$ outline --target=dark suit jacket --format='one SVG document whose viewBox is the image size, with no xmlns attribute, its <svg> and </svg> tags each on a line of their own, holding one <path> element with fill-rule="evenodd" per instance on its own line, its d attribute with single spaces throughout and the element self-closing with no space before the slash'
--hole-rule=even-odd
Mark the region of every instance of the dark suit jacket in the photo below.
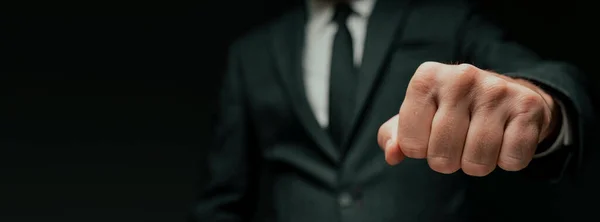
<svg viewBox="0 0 600 222">
<path fill-rule="evenodd" d="M 206 222 L 215 221 L 340 222 L 487 221 L 557 221 L 565 216 L 570 187 L 557 181 L 570 180 L 571 170 L 581 161 L 582 137 L 577 138 L 578 143 L 550 156 L 534 160 L 526 171 L 510 173 L 499 170 L 484 178 L 469 177 L 460 172 L 446 176 L 432 171 L 424 160 L 408 159 L 393 168 L 385 163 L 383 152 L 378 148 L 376 137 L 379 126 L 398 112 L 411 76 L 418 66 L 425 61 L 452 63 L 466 62 L 507 75 L 524 78 L 537 82 L 566 103 L 577 135 L 581 135 L 582 125 L 590 115 L 589 101 L 582 88 L 582 81 L 576 70 L 565 64 L 540 60 L 535 54 L 516 44 L 504 41 L 500 31 L 473 14 L 471 9 L 464 4 L 446 0 L 418 0 L 410 1 L 378 0 L 369 22 L 360 77 L 356 110 L 351 136 L 345 141 L 345 153 L 335 146 L 313 116 L 305 95 L 302 79 L 301 57 L 304 34 L 305 10 L 299 9 L 244 37 L 231 47 L 229 68 L 222 93 L 220 117 L 216 138 L 216 144 L 209 157 L 210 184 L 202 190 L 201 197 L 194 209 L 195 220 Z"/>
</svg>

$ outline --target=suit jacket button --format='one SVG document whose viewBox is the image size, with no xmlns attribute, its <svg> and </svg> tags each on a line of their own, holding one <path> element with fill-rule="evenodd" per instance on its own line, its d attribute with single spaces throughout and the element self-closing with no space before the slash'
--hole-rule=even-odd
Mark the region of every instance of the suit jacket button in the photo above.
<svg viewBox="0 0 600 222">
<path fill-rule="evenodd" d="M 349 207 L 354 203 L 353 198 L 351 194 L 347 193 L 343 193 L 339 195 L 338 200 L 339 205 L 344 208 Z"/>
</svg>

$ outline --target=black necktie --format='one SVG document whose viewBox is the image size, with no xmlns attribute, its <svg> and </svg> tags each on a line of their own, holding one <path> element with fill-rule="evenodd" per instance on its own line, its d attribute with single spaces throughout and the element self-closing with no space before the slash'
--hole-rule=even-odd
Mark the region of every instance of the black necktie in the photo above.
<svg viewBox="0 0 600 222">
<path fill-rule="evenodd" d="M 340 146 L 350 127 L 354 112 L 355 100 L 355 91 L 357 82 L 356 77 L 356 70 L 353 59 L 353 51 L 352 38 L 347 27 L 346 22 L 352 11 L 348 4 L 338 4 L 336 7 L 333 22 L 337 23 L 338 29 L 334 39 L 331 62 L 330 79 L 329 124 L 329 131 L 332 138 L 335 143 Z"/>
</svg>

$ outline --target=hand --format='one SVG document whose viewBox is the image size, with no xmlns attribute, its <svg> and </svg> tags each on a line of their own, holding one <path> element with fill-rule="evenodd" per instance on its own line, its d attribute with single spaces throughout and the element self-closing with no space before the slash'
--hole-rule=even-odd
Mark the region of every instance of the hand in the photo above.
<svg viewBox="0 0 600 222">
<path fill-rule="evenodd" d="M 405 157 L 420 159 L 426 158 L 430 167 L 435 171 L 447 174 L 455 172 L 459 169 L 471 176 L 484 176 L 492 172 L 497 166 L 508 171 L 517 171 L 525 168 L 532 159 L 538 144 L 554 130 L 553 113 L 555 106 L 552 97 L 533 84 L 525 80 L 515 79 L 480 69 L 469 64 L 449 65 L 432 62 L 426 62 L 419 67 L 410 81 L 405 97 L 398 114 L 382 125 L 378 133 L 378 144 L 384 149 L 387 162 L 392 165 L 398 164 Z"/>
</svg>

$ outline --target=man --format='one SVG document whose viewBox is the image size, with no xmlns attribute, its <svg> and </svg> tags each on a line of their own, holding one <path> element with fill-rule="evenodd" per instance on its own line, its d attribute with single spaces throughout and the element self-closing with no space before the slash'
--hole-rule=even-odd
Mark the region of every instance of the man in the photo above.
<svg viewBox="0 0 600 222">
<path fill-rule="evenodd" d="M 577 204 L 562 196 L 572 194 L 563 181 L 570 180 L 571 174 L 581 160 L 583 124 L 588 120 L 590 107 L 579 74 L 567 64 L 543 61 L 522 46 L 504 40 L 498 29 L 480 19 L 467 5 L 457 1 L 438 0 L 369 0 L 341 2 L 311 0 L 307 5 L 248 35 L 232 46 L 221 102 L 221 116 L 217 130 L 216 145 L 209 158 L 210 184 L 202 190 L 201 197 L 194 210 L 195 220 L 202 221 L 279 221 L 284 222 L 353 221 L 560 221 L 565 215 L 565 206 Z"/>
</svg>

